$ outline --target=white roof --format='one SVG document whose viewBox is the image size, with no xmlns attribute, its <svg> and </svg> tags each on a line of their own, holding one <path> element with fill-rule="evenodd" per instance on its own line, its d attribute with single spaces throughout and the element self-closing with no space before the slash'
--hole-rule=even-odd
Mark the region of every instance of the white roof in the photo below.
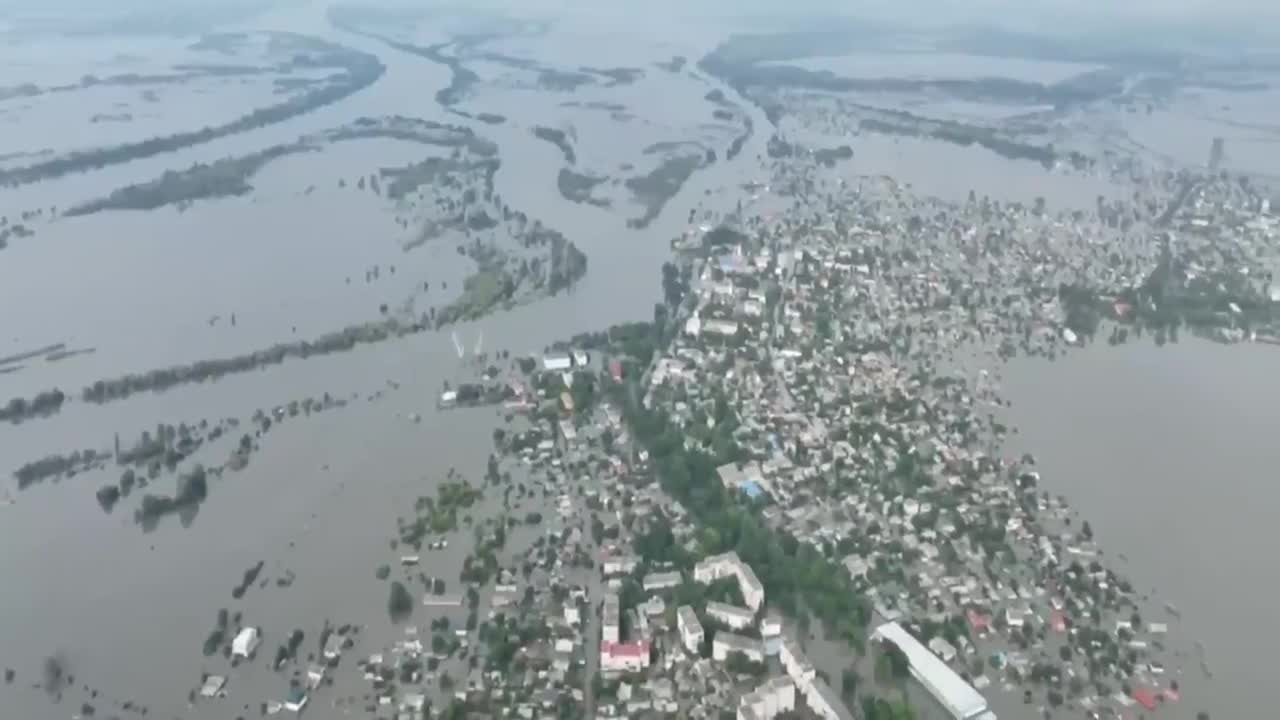
<svg viewBox="0 0 1280 720">
<path fill-rule="evenodd" d="M 962 720 L 977 718 L 987 711 L 987 703 L 984 697 L 959 675 L 897 623 L 891 622 L 877 627 L 875 636 L 891 641 L 901 649 L 909 662 L 912 673 L 936 698 L 951 713 Z"/>
<path fill-rule="evenodd" d="M 258 632 L 256 628 L 252 627 L 246 627 L 239 632 L 232 642 L 232 650 L 233 654 L 247 656 L 255 649 L 258 643 Z"/>
<path fill-rule="evenodd" d="M 706 612 L 709 614 L 720 614 L 737 617 L 737 618 L 750 621 L 754 619 L 754 613 L 749 609 L 715 601 L 707 601 L 706 606 Z"/>
</svg>

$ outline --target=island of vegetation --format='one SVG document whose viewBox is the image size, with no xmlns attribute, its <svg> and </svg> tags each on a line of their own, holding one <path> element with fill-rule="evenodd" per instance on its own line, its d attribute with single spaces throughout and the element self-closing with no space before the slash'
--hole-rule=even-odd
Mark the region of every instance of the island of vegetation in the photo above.
<svg viewBox="0 0 1280 720">
<path fill-rule="evenodd" d="M 593 197 L 591 193 L 599 185 L 606 182 L 607 178 L 574 172 L 567 168 L 562 168 L 559 172 L 557 178 L 557 187 L 562 197 L 573 202 L 589 204 L 599 207 L 610 207 L 609 200 Z"/>
<path fill-rule="evenodd" d="M 376 81 L 386 69 L 374 56 L 316 38 L 292 35 L 301 50 L 292 62 L 298 68 L 316 68 L 337 67 L 343 70 L 320 87 L 272 106 L 262 108 L 224 124 L 100 148 L 77 151 L 25 166 L 0 170 L 0 186 L 15 186 L 162 154 L 280 122 L 343 99 Z"/>
<path fill-rule="evenodd" d="M 637 201 L 646 208 L 642 216 L 627 220 L 628 228 L 646 228 L 660 213 L 669 199 L 674 196 L 693 173 L 704 165 L 709 157 L 706 153 L 692 154 L 685 152 L 669 156 L 648 174 L 626 179 L 625 186 L 630 190 Z"/>
<path fill-rule="evenodd" d="M 346 125 L 243 156 L 225 158 L 209 163 L 197 163 L 182 171 L 167 171 L 155 179 L 117 189 L 106 196 L 77 205 L 64 211 L 65 216 L 80 216 L 108 210 L 150 210 L 173 204 L 183 205 L 198 200 L 243 195 L 252 191 L 251 178 L 270 162 L 291 154 L 318 151 L 330 143 L 378 138 L 391 139 L 430 145 L 464 149 L 473 154 L 487 157 L 496 155 L 497 149 L 493 143 L 477 136 L 468 128 L 399 116 L 379 117 L 364 117 Z M 438 169 L 461 167 L 459 161 L 431 157 L 423 164 L 432 170 L 422 182 L 430 182 Z M 396 192 L 410 190 L 418 185 L 398 177 Z"/>
<path fill-rule="evenodd" d="M 556 146 L 562 153 L 567 164 L 571 165 L 575 164 L 576 160 L 574 149 L 567 135 L 563 130 L 541 126 L 535 126 L 532 131 L 535 136 Z"/>
</svg>

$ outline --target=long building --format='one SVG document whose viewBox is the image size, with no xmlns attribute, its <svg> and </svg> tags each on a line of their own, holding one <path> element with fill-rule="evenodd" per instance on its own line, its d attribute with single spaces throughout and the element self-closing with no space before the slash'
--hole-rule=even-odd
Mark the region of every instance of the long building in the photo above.
<svg viewBox="0 0 1280 720">
<path fill-rule="evenodd" d="M 706 606 L 706 615 L 734 630 L 740 630 L 751 626 L 755 620 L 755 614 L 748 609 L 714 601 L 707 601 Z"/>
<path fill-rule="evenodd" d="M 604 596 L 602 612 L 602 641 L 609 643 L 617 643 L 620 639 L 620 623 L 621 613 L 619 596 L 615 593 L 610 592 Z"/>
<path fill-rule="evenodd" d="M 911 674 L 937 699 L 940 704 L 958 720 L 995 720 L 996 715 L 989 710 L 986 700 L 977 690 L 896 622 L 889 622 L 878 627 L 872 635 L 872 639 L 891 642 L 901 650 L 908 660 Z"/>
</svg>

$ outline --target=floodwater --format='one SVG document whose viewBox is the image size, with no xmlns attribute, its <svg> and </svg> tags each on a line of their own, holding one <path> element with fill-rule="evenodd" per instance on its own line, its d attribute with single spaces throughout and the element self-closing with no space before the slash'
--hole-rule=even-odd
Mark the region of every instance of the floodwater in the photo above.
<svg viewBox="0 0 1280 720">
<path fill-rule="evenodd" d="M 115 432 L 126 442 L 158 424 L 236 417 L 326 392 L 352 401 L 344 408 L 279 423 L 246 469 L 211 482 L 209 497 L 187 528 L 170 516 L 148 534 L 132 521 L 138 491 L 107 516 L 94 501 L 96 487 L 116 479 L 118 468 L 31 487 L 0 508 L 0 665 L 17 670 L 15 686 L 3 689 L 5 717 L 64 717 L 76 713 L 84 693 L 69 692 L 58 709 L 32 687 L 44 657 L 58 654 L 81 685 L 102 689 L 97 712 L 109 716 L 114 702 L 135 698 L 160 717 L 219 718 L 256 712 L 258 701 L 282 697 L 287 680 L 264 665 L 292 628 L 304 629 L 310 651 L 324 621 L 365 625 L 354 657 L 379 650 L 400 633 L 385 618 L 386 586 L 373 579 L 374 568 L 395 559 L 387 544 L 415 497 L 430 494 L 452 466 L 478 481 L 497 416 L 493 410 L 434 411 L 436 393 L 461 375 L 449 329 L 265 369 L 97 407 L 73 402 L 52 418 L 0 428 L 0 456 L 10 466 L 77 448 L 109 449 Z M 26 396 L 56 386 L 73 395 L 96 379 L 248 350 L 378 317 L 378 304 L 397 302 L 424 280 L 432 285 L 422 304 L 441 303 L 470 269 L 447 238 L 404 252 L 407 235 L 388 202 L 349 187 L 357 176 L 422 159 L 436 149 L 379 139 L 347 143 L 277 161 L 255 176 L 252 195 L 142 213 L 124 212 L 32 223 L 37 233 L 0 251 L 0 356 L 58 342 L 97 352 L 0 376 L 0 398 Z M 507 115 L 507 125 L 468 124 L 501 147 L 497 191 L 507 204 L 565 233 L 589 256 L 589 274 L 569 292 L 455 328 L 463 344 L 527 354 L 578 332 L 651 317 L 670 238 L 682 232 L 690 209 L 726 212 L 738 203 L 740 183 L 760 179 L 767 120 L 727 88 L 719 88 L 751 114 L 757 132 L 736 160 L 698 171 L 645 231 L 625 228 L 634 208 L 605 209 L 566 202 L 555 187 L 561 151 L 531 134 L 533 125 L 574 126 L 577 152 L 588 169 L 620 168 L 650 142 L 711 137 L 705 127 L 715 106 L 702 97 L 718 85 L 691 72 L 670 75 L 651 66 L 676 54 L 699 58 L 715 35 L 693 27 L 643 33 L 596 19 L 562 34 L 498 44 L 495 49 L 564 66 L 643 66 L 648 76 L 632 86 L 540 96 L 510 88 L 479 87 L 458 109 Z M 398 114 L 449 123 L 467 122 L 437 106 L 434 93 L 451 82 L 448 68 L 329 27 L 318 6 L 267 14 L 247 28 L 308 32 L 378 56 L 388 69 L 378 82 L 344 100 L 286 121 L 177 152 L 0 192 L 0 214 L 11 217 L 33 208 L 66 207 L 192 164 L 248 153 L 369 116 Z M 858 174 L 890 173 L 920 184 L 943 168 L 978 167 L 976 157 L 937 159 L 938 144 L 918 148 L 881 138 L 857 138 Z M 267 634 L 258 661 L 231 670 L 221 658 L 202 658 L 199 647 L 224 606 Z M 1133 574 L 1183 598 L 1177 584 L 1231 570 L 1217 566 L 1179 575 L 1187 553 L 1165 553 L 1164 566 L 1173 576 Z M 424 571 L 454 582 L 468 533 L 462 532 L 445 554 L 424 554 Z M 229 674 L 228 699 L 187 706 L 186 696 L 204 673 Z M 566 100 L 623 103 L 637 118 L 610 134 L 605 113 L 560 105 Z M 230 592 L 246 568 L 263 559 L 267 584 L 234 601 Z M 1126 524 L 1088 508 L 1100 536 L 1124 546 Z M 225 88 L 215 91 L 219 107 L 248 106 L 262 97 Z M 982 172 L 991 185 L 1031 187 L 1021 176 L 1011 183 L 1003 163 Z M 221 462 L 235 433 L 195 458 L 209 466 Z M 312 698 L 320 706 L 361 689 L 340 683 Z M 72 83 L 85 72 L 63 66 L 56 77 Z M 1211 662 L 1234 645 L 1214 645 L 1205 631 Z M 1189 598 L 1178 601 L 1191 624 L 1198 610 Z M 291 571 L 297 579 L 286 589 L 271 582 Z M 933 193 L 967 193 L 969 187 L 940 186 Z M 1036 189 L 1054 205 L 1058 187 Z M 365 283 L 365 271 L 379 266 L 379 281 Z M 166 478 L 150 491 L 170 492 L 174 481 Z M 431 616 L 419 609 L 413 621 L 424 625 Z M 33 147 L 63 146 L 55 136 Z M 656 38 L 640 49 L 636 37 Z"/>
<path fill-rule="evenodd" d="M 1152 152 L 1181 163 L 1203 167 L 1208 164 L 1212 140 L 1220 136 L 1224 141 L 1225 157 L 1221 167 L 1236 172 L 1261 174 L 1273 178 L 1280 177 L 1280 123 L 1276 110 L 1280 103 L 1280 93 L 1273 89 L 1263 91 L 1231 92 L 1198 89 L 1183 92 L 1166 107 L 1156 108 L 1149 114 L 1144 111 L 1127 113 L 1121 117 L 1122 126 L 1133 140 Z"/>
<path fill-rule="evenodd" d="M 324 621 L 364 625 L 361 641 L 345 662 L 381 649 L 402 633 L 385 618 L 386 586 L 373 578 L 377 565 L 396 562 L 388 543 L 416 496 L 430 495 L 451 466 L 478 482 L 498 415 L 492 409 L 437 412 L 433 403 L 444 382 L 461 378 L 450 329 L 127 399 L 99 407 L 73 401 L 52 418 L 0 428 L 0 454 L 10 466 L 78 448 L 110 449 L 116 431 L 126 444 L 156 424 L 248 417 L 256 410 L 327 393 L 351 401 L 346 407 L 277 424 L 245 470 L 212 481 L 208 499 L 188 526 L 169 516 L 148 534 L 131 517 L 142 492 L 172 493 L 172 477 L 135 493 L 104 515 L 93 492 L 118 477 L 119 467 L 11 491 L 16 504 L 0 506 L 0 615 L 0 665 L 17 671 L 13 689 L 5 689 L 5 713 L 24 718 L 66 717 L 87 700 L 107 715 L 129 698 L 149 706 L 152 715 L 198 718 L 256 714 L 259 702 L 284 696 L 288 678 L 266 670 L 270 657 L 294 627 L 307 632 L 303 652 L 312 652 Z M 404 251 L 413 229 L 397 227 L 392 204 L 351 187 L 358 176 L 425 158 L 439 150 L 390 140 L 346 142 L 273 162 L 251 180 L 256 192 L 241 198 L 197 202 L 185 211 L 120 212 L 34 223 L 35 237 L 11 240 L 0 261 L 0 302 L 5 307 L 0 356 L 58 342 L 97 352 L 0 376 L 0 396 L 27 396 L 56 385 L 73 396 L 94 379 L 244 351 L 377 318 L 379 303 L 396 303 L 427 280 L 432 289 L 418 306 L 438 304 L 457 291 L 470 266 L 447 237 Z M 734 163 L 722 162 L 695 175 L 646 231 L 627 230 L 627 215 L 567 202 L 555 190 L 560 151 L 531 134 L 533 124 L 556 125 L 557 104 L 544 100 L 525 118 L 526 98 L 484 88 L 477 100 L 515 119 L 503 126 L 472 125 L 500 145 L 502 162 L 495 188 L 505 203 L 563 232 L 589 256 L 589 274 L 569 292 L 453 329 L 469 348 L 483 335 L 487 351 L 537 352 L 557 339 L 624 321 L 648 319 L 660 294 L 660 266 L 692 208 L 730 210 L 739 198 L 727 189 L 759 176 L 757 137 Z M 172 169 L 257 150 L 368 116 L 399 114 L 450 123 L 464 122 L 435 104 L 435 92 L 450 83 L 448 68 L 327 27 L 320 8 L 265 17 L 262 27 L 310 32 L 379 56 L 388 71 L 377 83 L 340 102 L 280 123 L 169 154 L 3 192 L 0 214 L 75 204 Z M 243 612 L 243 623 L 262 626 L 266 637 L 256 662 L 236 668 L 199 652 L 219 608 Z M 714 84 L 681 76 L 661 77 L 691 106 L 666 117 L 661 139 L 671 140 L 710 117 L 713 106 L 701 97 Z M 592 121 L 575 110 L 585 158 L 614 167 L 633 160 L 635 144 L 609 138 L 598 111 Z M 76 684 L 57 708 L 36 688 L 43 657 L 62 657 Z M 453 590 L 470 533 L 463 531 L 446 553 L 424 553 L 423 572 L 445 576 Z M 227 674 L 229 698 L 186 705 L 204 673 Z M 664 115 L 656 85 L 636 84 L 636 114 Z M 261 559 L 267 587 L 230 597 L 243 571 Z M 224 459 L 240 433 L 234 432 L 188 460 L 216 466 Z M 364 691 L 359 679 L 316 694 L 317 706 Z M 235 105 L 240 97 L 223 89 L 218 102 Z M 419 607 L 413 621 L 424 626 L 432 615 Z M 288 572 L 297 576 L 290 588 L 274 586 Z M 377 265 L 380 279 L 366 284 L 365 271 Z M 583 92 L 554 101 L 599 99 Z M 666 41 L 653 60 L 673 54 Z M 82 685 L 104 692 L 91 701 Z"/>
<path fill-rule="evenodd" d="M 1202 708 L 1217 718 L 1264 717 L 1273 703 L 1269 674 L 1274 648 L 1272 600 L 1280 589 L 1280 568 L 1272 557 L 1274 513 L 1280 501 L 1280 488 L 1274 479 L 1280 456 L 1273 432 L 1280 420 L 1280 387 L 1274 381 L 1280 348 L 1262 344 L 1225 346 L 1185 337 L 1179 343 L 1158 347 L 1148 338 L 1117 347 L 1099 343 L 1053 362 L 1022 358 L 1003 368 L 1012 426 L 1020 428 L 1010 452 L 1031 451 L 1038 460 L 1045 490 L 1065 495 L 1093 529 L 1112 567 L 1130 578 L 1139 592 L 1151 594 L 1156 606 L 1175 605 L 1182 619 L 1170 618 L 1170 637 L 1201 642 L 1212 680 L 1206 679 L 1194 654 L 1184 660 L 1184 703 L 1160 717 L 1190 718 Z"/>
</svg>

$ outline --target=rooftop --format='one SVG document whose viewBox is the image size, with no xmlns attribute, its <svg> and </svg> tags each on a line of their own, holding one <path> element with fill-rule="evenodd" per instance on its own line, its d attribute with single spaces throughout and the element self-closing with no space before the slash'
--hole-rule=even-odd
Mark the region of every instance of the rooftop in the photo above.
<svg viewBox="0 0 1280 720">
<path fill-rule="evenodd" d="M 902 650 L 909 662 L 912 673 L 949 711 L 962 720 L 968 720 L 979 716 L 987 710 L 987 703 L 984 697 L 958 674 L 895 621 L 878 626 L 873 636 L 892 642 Z"/>
</svg>

